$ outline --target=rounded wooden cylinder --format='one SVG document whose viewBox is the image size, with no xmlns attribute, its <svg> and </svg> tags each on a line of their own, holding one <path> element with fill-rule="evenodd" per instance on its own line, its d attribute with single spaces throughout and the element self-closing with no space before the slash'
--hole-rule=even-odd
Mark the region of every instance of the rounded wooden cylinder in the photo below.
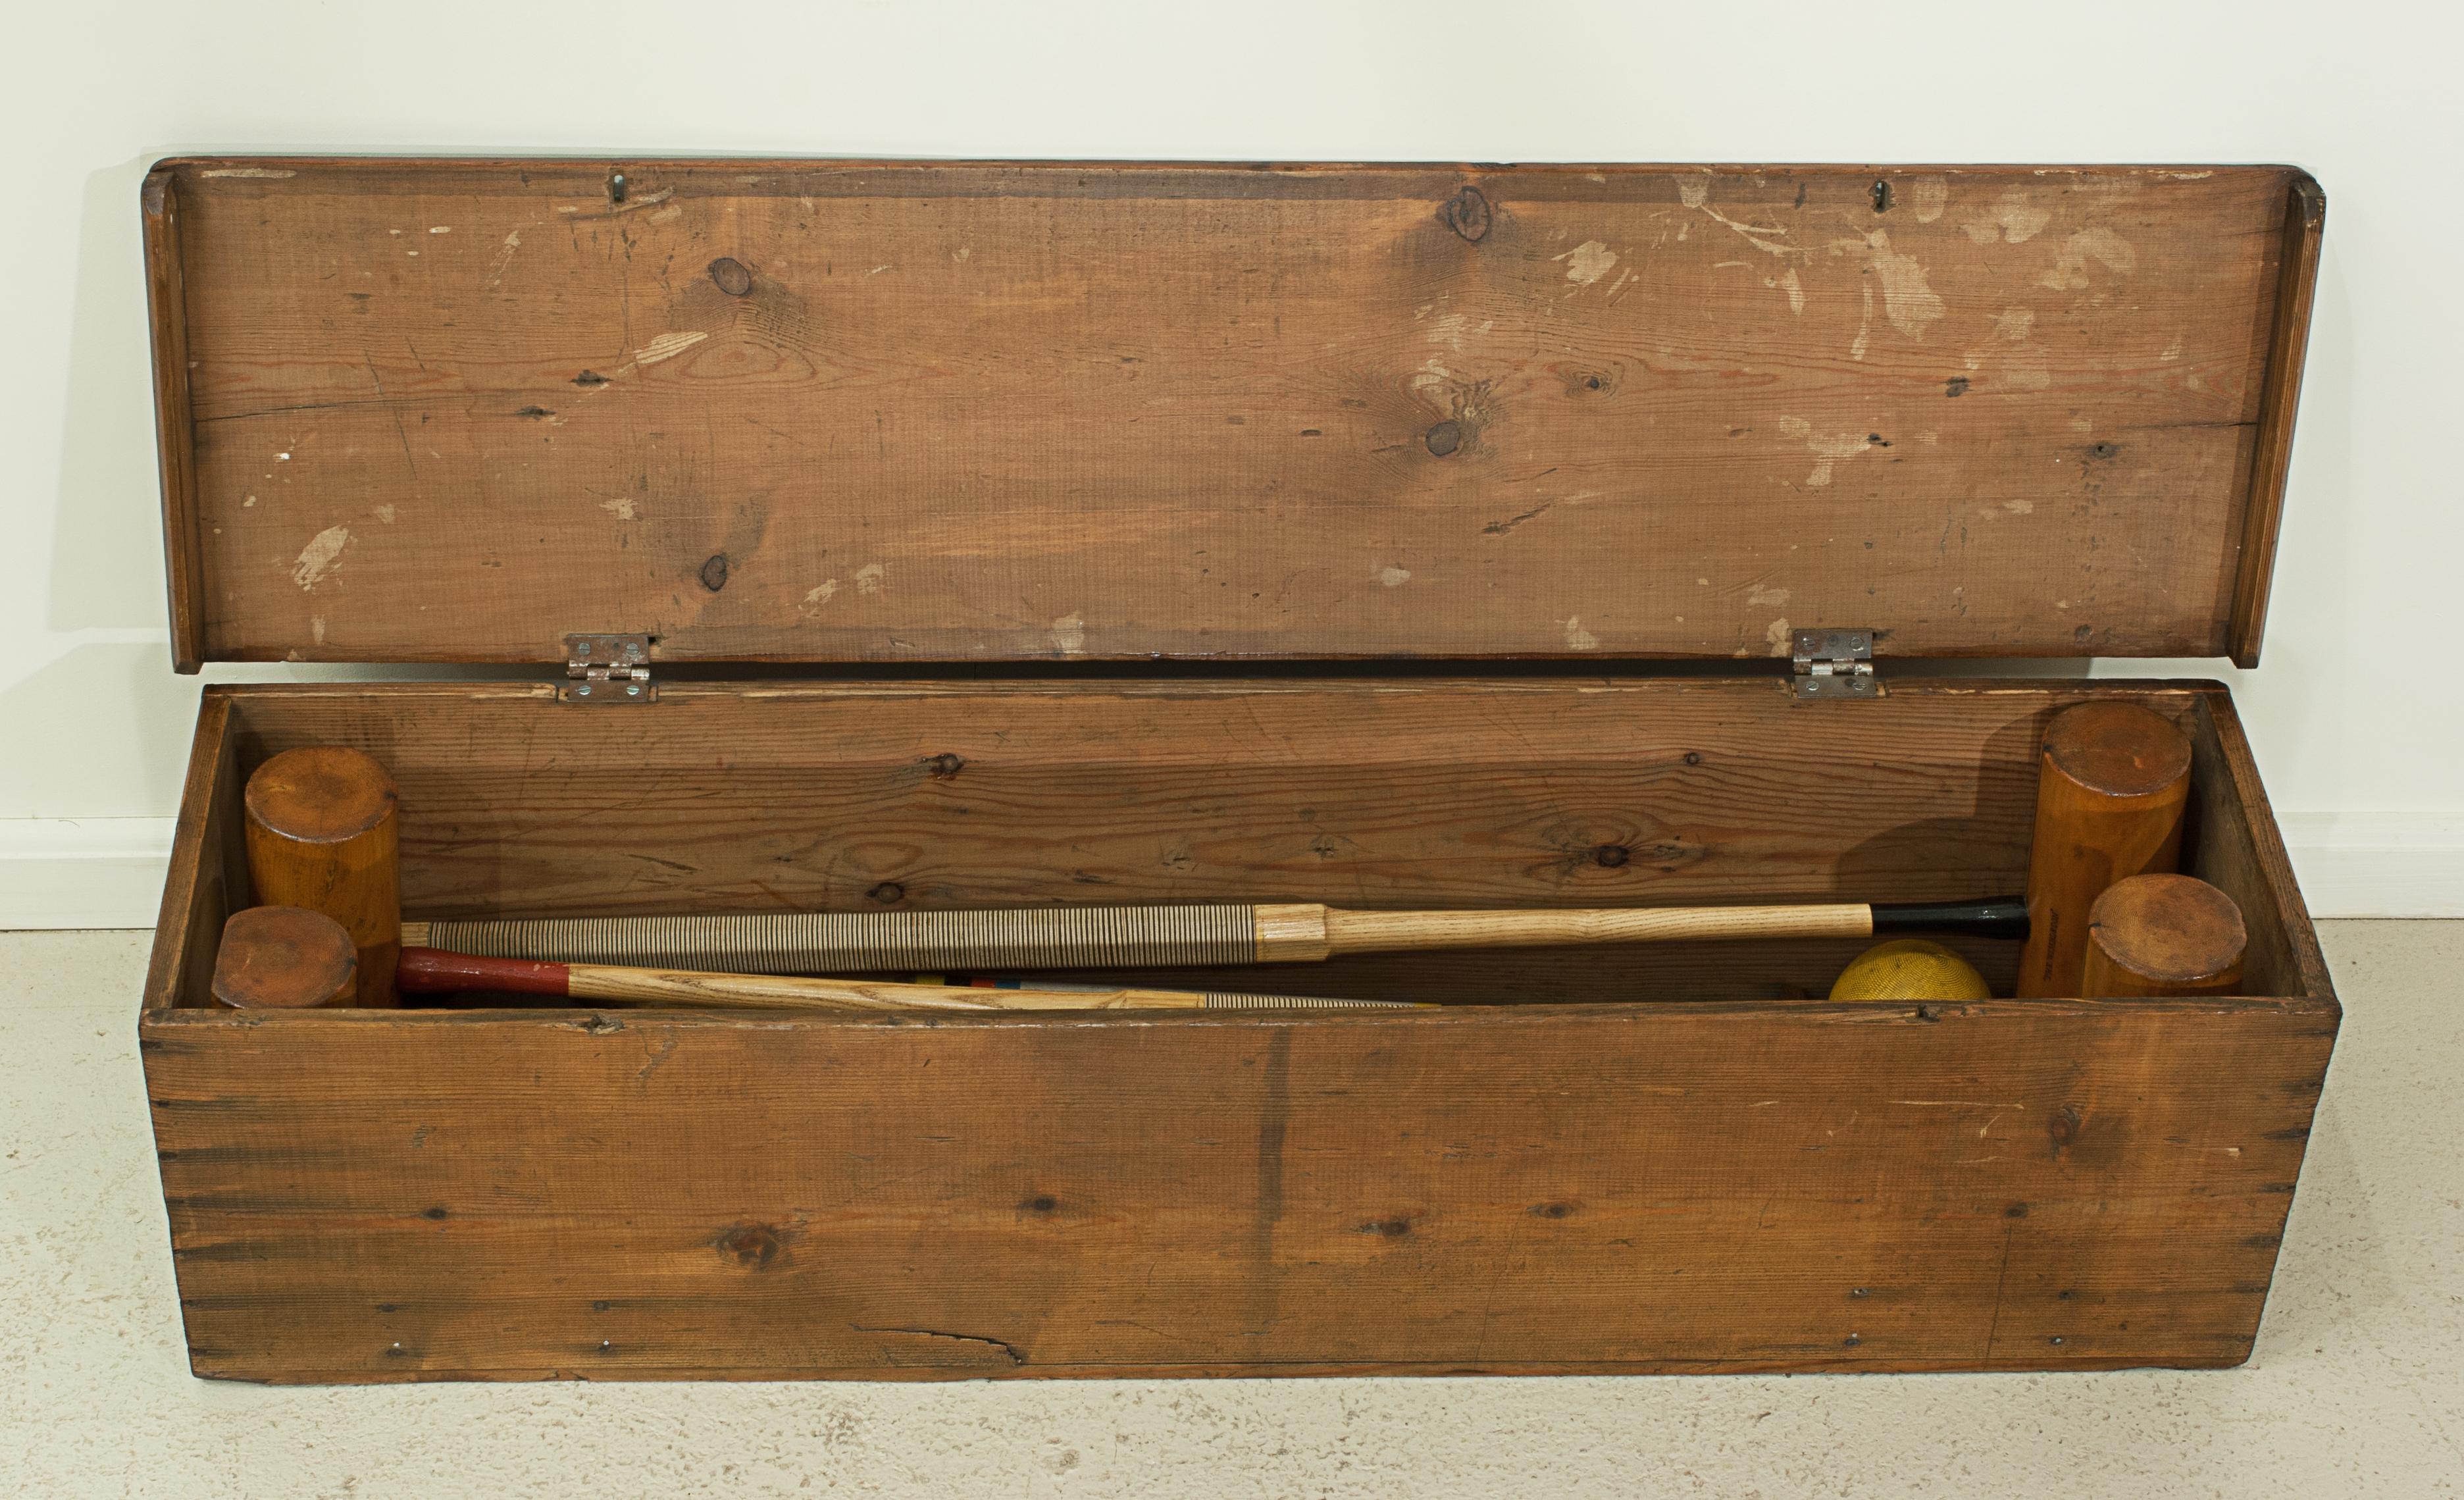
<svg viewBox="0 0 2464 1500">
<path fill-rule="evenodd" d="M 211 992 L 218 1004 L 236 1009 L 349 1006 L 357 1003 L 358 948 L 341 923 L 321 914 L 299 907 L 275 906 L 247 909 L 229 917 L 224 928 L 211 982 Z"/>
<path fill-rule="evenodd" d="M 2083 969 L 2083 996 L 2093 998 L 2228 994 L 2239 989 L 2248 935 L 2238 906 L 2223 892 L 2202 880 L 2179 874 L 2146 874 L 2118 882 L 2094 902 Z"/>
<path fill-rule="evenodd" d="M 339 746 L 288 750 L 264 762 L 250 779 L 246 790 L 246 835 L 251 874 L 259 900 L 269 905 L 303 907 L 339 921 L 357 946 L 359 1005 L 386 1008 L 396 1005 L 395 970 L 401 941 L 396 788 L 387 771 L 369 755 Z"/>
<path fill-rule="evenodd" d="M 2173 871 L 2178 858 L 2191 756 L 2189 740 L 2171 722 L 2139 704 L 2106 701 L 2077 705 L 2055 717 L 2043 740 L 2028 888 L 2030 933 L 2023 949 L 2015 994 L 2023 998 L 2080 995 L 2091 907 L 2107 889 L 2130 876 Z"/>
</svg>

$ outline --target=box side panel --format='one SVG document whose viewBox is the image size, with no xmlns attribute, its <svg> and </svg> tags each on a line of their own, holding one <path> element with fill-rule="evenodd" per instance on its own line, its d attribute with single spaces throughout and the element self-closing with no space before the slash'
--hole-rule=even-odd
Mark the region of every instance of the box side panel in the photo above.
<svg viewBox="0 0 2464 1500">
<path fill-rule="evenodd" d="M 237 732 L 244 761 L 302 743 L 348 743 L 386 762 L 402 787 L 406 903 L 426 917 L 781 908 L 850 910 L 1127 900 L 1287 899 L 1362 904 L 1609 904 L 1877 893 L 1909 900 L 1990 893 L 2023 878 L 2040 721 L 2069 702 L 2123 695 L 2188 716 L 2192 695 L 2132 685 L 1898 685 L 1881 701 L 1796 707 L 1779 682 L 1764 680 L 1288 681 L 668 687 L 649 711 L 574 709 L 539 691 L 417 685 L 245 689 Z"/>
<path fill-rule="evenodd" d="M 1917 1012 L 1802 1004 L 1494 1009 L 1363 1020 L 766 1024 L 684 1016 L 280 1016 L 253 1026 L 185 1011 L 151 1021 L 149 1069 L 194 1366 L 204 1376 L 293 1382 L 515 1378 L 1007 1376 L 1332 1372 L 2022 1369 L 2237 1363 L 2249 1353 L 2333 1034 L 2327 1014 L 2308 1004 L 2001 1002 Z"/>
<path fill-rule="evenodd" d="M 186 275 L 184 386 L 164 428 L 188 463 L 202 651 L 213 659 L 560 661 L 566 631 L 648 631 L 664 660 L 1023 660 L 1077 657 L 1786 656 L 1791 625 L 1870 627 L 1883 655 L 2211 655 L 2227 650 L 2237 587 L 2269 555 L 2251 543 L 2254 455 L 2279 340 L 2287 167 L 1127 166 L 1087 164 L 244 160 L 170 163 Z"/>
<path fill-rule="evenodd" d="M 181 229 L 183 199 L 176 171 L 162 166 L 147 174 L 142 191 L 152 364 L 172 654 L 176 671 L 197 673 L 207 652 L 203 528 L 195 466 L 197 438 L 193 419 L 184 246 Z"/>
<path fill-rule="evenodd" d="M 209 687 L 202 696 L 143 1001 L 145 1010 L 207 1004 L 219 934 L 229 914 L 253 903 L 243 851 L 239 804 L 243 781 L 232 731 L 232 697 L 228 690 Z"/>
<path fill-rule="evenodd" d="M 250 904 L 253 897 L 240 849 L 239 782 L 232 730 L 232 696 L 229 690 L 209 686 L 202 695 L 165 884 L 138 1019 L 140 1056 L 151 1100 L 178 1086 L 162 1070 L 152 1021 L 184 1006 L 210 1005 L 210 979 L 223 924 L 230 912 Z M 182 1313 L 192 1345 L 197 1334 L 184 1300 Z M 175 1269 L 185 1287 L 187 1277 L 176 1262 L 177 1229 L 174 1225 Z M 163 1186 L 167 1200 L 176 1189 L 167 1178 Z"/>
<path fill-rule="evenodd" d="M 2332 982 L 2230 695 L 2220 687 L 2197 696 L 2196 711 L 2185 724 L 2192 739 L 2191 835 L 2186 846 L 2186 871 L 2218 886 L 2239 905 L 2250 939 L 2244 969 L 2245 985 L 2254 993 L 2304 996 L 2334 1007 Z"/>
<path fill-rule="evenodd" d="M 2255 448 L 2239 562 L 2234 570 L 2229 651 L 2236 666 L 2248 670 L 2258 663 L 2286 489 L 2322 239 L 2325 198 L 2318 183 L 2305 173 L 2296 173 L 2289 185 L 2260 416 L 2254 436 Z"/>
</svg>

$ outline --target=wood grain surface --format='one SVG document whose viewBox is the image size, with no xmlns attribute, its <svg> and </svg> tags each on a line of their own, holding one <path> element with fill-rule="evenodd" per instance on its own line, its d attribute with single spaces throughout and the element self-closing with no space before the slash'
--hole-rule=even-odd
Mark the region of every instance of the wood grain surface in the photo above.
<svg viewBox="0 0 2464 1500">
<path fill-rule="evenodd" d="M 172 656 L 179 671 L 194 672 L 209 651 L 202 603 L 209 596 L 204 572 L 202 504 L 197 487 L 194 416 L 189 398 L 192 366 L 187 349 L 187 268 L 182 229 L 181 197 L 174 174 L 158 170 L 148 175 L 143 189 L 149 324 L 160 485 L 164 509 L 166 585 L 171 606 Z"/>
<path fill-rule="evenodd" d="M 209 688 L 141 1031 L 194 1369 L 252 1380 L 1643 1370 L 2057 1368 L 2238 1362 L 2254 1335 L 2339 1012 L 2227 697 L 2212 684 L 1895 682 L 1880 700 L 1798 706 L 1777 681 L 1577 679 L 682 685 L 644 711 L 565 706 L 546 688 L 344 684 Z M 249 897 L 235 851 L 245 772 L 297 744 L 348 743 L 383 760 L 398 781 L 408 915 L 922 905 L 1277 897 L 1377 909 L 1974 895 L 2022 878 L 2041 728 L 2062 707 L 2102 697 L 2145 703 L 2184 727 L 2197 758 L 2185 867 L 2232 893 L 2250 920 L 2252 1000 L 2033 1002 L 1872 1008 L 1812 1002 L 1863 939 L 1339 958 L 1308 970 L 1312 993 L 1451 999 L 1451 1009 L 1335 1015 L 856 1018 L 553 1010 L 232 1013 L 201 1009 L 223 910 Z M 1251 969 L 1123 975 L 1122 982 L 1239 990 Z M 2016 943 L 1958 943 L 2006 987 Z"/>
<path fill-rule="evenodd" d="M 209 659 L 557 661 L 567 631 L 648 631 L 661 659 L 873 660 L 1185 657 L 1783 656 L 1791 626 L 1871 627 L 1883 656 L 2255 653 L 2316 246 L 2315 185 L 2289 168 L 1469 167 L 217 159 L 164 163 L 146 193 L 175 618 L 182 664 Z"/>
<path fill-rule="evenodd" d="M 357 997 L 362 1007 L 380 1008 L 396 1004 L 395 969 L 401 951 L 401 923 L 398 794 L 388 770 L 367 753 L 346 746 L 312 745 L 283 751 L 252 770 L 243 792 L 248 864 L 255 899 L 280 906 L 305 908 L 341 924 L 357 946 Z"/>
<path fill-rule="evenodd" d="M 1953 900 L 2023 889 L 2042 725 L 2064 705 L 2100 699 L 2141 701 L 2183 724 L 2211 768 L 2189 866 L 2253 912 L 2252 982 L 2274 994 L 2324 993 L 2323 973 L 2306 982 L 2288 931 L 2308 932 L 2280 854 L 2269 868 L 2207 706 L 2221 695 L 2183 685 L 1902 682 L 1875 702 L 1797 706 L 1775 681 L 1421 680 L 674 686 L 655 708 L 601 712 L 557 703 L 544 687 L 414 685 L 215 688 L 241 769 L 298 744 L 348 744 L 385 762 L 400 786 L 405 913 L 420 919 L 781 910 L 865 911 L 1187 901 L 1314 902 L 1369 910 Z M 1309 970 L 1312 992 L 1374 995 L 1397 979 L 1441 998 L 1587 999 L 1640 993 L 1741 999 L 1826 991 L 1854 940 L 1336 959 Z M 1242 989 L 1254 970 L 1146 972 L 1158 987 Z M 2006 989 L 2017 943 L 1954 942 Z"/>
<path fill-rule="evenodd" d="M 2229 693 L 2202 695 L 2197 706 L 2200 724 L 2192 730 L 2191 803 L 2186 818 L 2184 872 L 2208 880 L 2231 896 L 2243 915 L 2249 946 L 2243 965 L 2249 987 L 2272 993 L 2331 995 L 2334 989 L 2251 749 Z"/>
<path fill-rule="evenodd" d="M 1777 681 L 990 683 L 673 687 L 649 710 L 588 711 L 522 686 L 252 687 L 239 696 L 241 755 L 252 764 L 296 743 L 351 744 L 388 765 L 401 788 L 405 914 L 416 917 L 648 914 L 665 910 L 846 910 L 1199 900 L 1301 901 L 1376 908 L 1574 906 L 1761 899 L 1949 899 L 2018 890 L 2024 881 L 2039 721 L 2060 705 L 2114 691 L 2082 686 L 1899 687 L 1881 701 L 1799 708 Z M 2150 701 L 2187 715 L 2196 695 L 2156 689 Z"/>
<path fill-rule="evenodd" d="M 1204 1018 L 759 1021 L 647 1015 L 284 1013 L 241 1029 L 186 1010 L 154 1017 L 144 1042 L 193 1366 L 201 1376 L 287 1381 L 498 1378 L 928 1377 L 1240 1373 L 2065 1368 L 2238 1363 L 2255 1335 L 2336 1023 L 2332 1002 L 1995 1002 L 1881 1010 L 1812 1002 L 1749 1006 L 1535 1008 L 1221 1022 Z"/>
<path fill-rule="evenodd" d="M 2237 906 L 2211 884 L 2180 874 L 2149 874 L 2120 881 L 2098 899 L 2093 910 L 2081 992 L 2084 997 L 2224 995 L 2238 993 L 2248 932 Z"/>
<path fill-rule="evenodd" d="M 2257 665 L 2288 479 L 2294 431 L 2305 362 L 2324 225 L 2325 199 L 2318 182 L 2297 172 L 2290 182 L 2282 252 L 2277 277 L 2277 298 L 2253 470 L 2253 496 L 2245 510 L 2243 541 L 2232 614 L 2229 652 L 2236 665 L 2247 670 Z"/>
<path fill-rule="evenodd" d="M 226 687 L 209 687 L 203 693 L 176 822 L 173 846 L 144 986 L 147 1009 L 176 1004 L 211 1005 L 211 975 L 217 960 L 219 938 L 231 914 L 255 904 L 245 853 L 243 789 L 245 777 L 233 726 L 234 706 L 246 697 Z"/>
<path fill-rule="evenodd" d="M 1419 912 L 1364 912 L 1321 908 L 1325 939 L 1333 953 L 1387 953 L 1419 950 L 1461 951 L 1497 947 L 1564 947 L 1683 940 L 1768 941 L 1811 937 L 1863 937 L 1874 932 L 1871 904 L 1857 902 L 1713 907 L 1606 908 L 1485 912 L 1458 909 Z M 1260 962 L 1274 961 L 1261 920 Z"/>
<path fill-rule="evenodd" d="M 2017 995 L 2052 997 L 2095 993 L 2081 988 L 2092 907 L 2118 881 L 2151 871 L 2174 871 L 2179 865 L 2193 751 L 2187 735 L 2169 718 L 2134 703 L 2105 699 L 2067 709 L 2046 725 L 2027 884 L 2030 925 L 2022 952 Z"/>
<path fill-rule="evenodd" d="M 348 932 L 331 916 L 300 907 L 256 906 L 232 914 L 221 935 L 210 991 L 217 1003 L 232 1009 L 346 1007 L 358 1003 L 358 951 Z"/>
</svg>

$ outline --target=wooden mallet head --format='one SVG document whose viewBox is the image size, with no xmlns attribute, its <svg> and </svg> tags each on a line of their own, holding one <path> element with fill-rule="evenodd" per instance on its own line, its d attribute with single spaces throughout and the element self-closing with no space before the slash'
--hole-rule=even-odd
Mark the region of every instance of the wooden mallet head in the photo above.
<svg viewBox="0 0 2464 1500">
<path fill-rule="evenodd" d="M 2092 998 L 2232 994 L 2239 989 L 2248 934 L 2238 906 L 2218 888 L 2191 876 L 2160 873 L 2138 876 L 2116 883 L 2096 900 L 2091 915 L 2082 996 Z"/>
<path fill-rule="evenodd" d="M 2191 756 L 2189 740 L 2171 721 L 2138 704 L 2107 700 L 2078 704 L 2055 716 L 2044 734 L 2028 881 L 2029 933 L 2022 954 L 2015 994 L 2023 998 L 2081 996 L 2091 907 L 2115 883 L 2145 872 L 2170 872 L 2178 862 Z"/>
<path fill-rule="evenodd" d="M 396 788 L 385 767 L 363 751 L 324 745 L 285 751 L 265 761 L 251 777 L 246 786 L 246 838 L 251 874 L 259 902 L 319 912 L 342 925 L 357 948 L 359 1005 L 366 1008 L 396 1005 L 395 977 L 401 922 Z"/>
<path fill-rule="evenodd" d="M 216 1004 L 234 1009 L 310 1008 L 355 1005 L 357 1000 L 359 964 L 356 946 L 342 926 L 328 916 L 299 907 L 255 907 L 232 915 L 225 925 L 210 986 Z"/>
</svg>

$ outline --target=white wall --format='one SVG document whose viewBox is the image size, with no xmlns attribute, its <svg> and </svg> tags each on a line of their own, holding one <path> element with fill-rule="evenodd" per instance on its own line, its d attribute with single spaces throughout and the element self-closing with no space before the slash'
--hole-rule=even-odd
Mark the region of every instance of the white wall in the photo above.
<svg viewBox="0 0 2464 1500">
<path fill-rule="evenodd" d="M 198 685 L 168 672 L 136 192 L 145 165 L 173 151 L 369 150 L 1518 161 L 2297 162 L 2326 187 L 2330 220 L 2265 666 L 2172 665 L 2233 681 L 2316 909 L 2336 914 L 2464 913 L 2464 796 L 2450 767 L 2464 729 L 2464 675 L 2440 667 L 2464 630 L 2451 580 L 2464 544 L 2457 443 L 2464 406 L 2464 304 L 2454 292 L 2464 203 L 2451 167 L 2461 129 L 2453 8 L 2288 5 L 1788 3 L 1513 7 L 1495 3 L 1162 5 L 644 3 L 348 5 L 140 2 L 16 8 L 4 25 L 11 63 L 0 100 L 0 925 L 150 922 Z"/>
</svg>

